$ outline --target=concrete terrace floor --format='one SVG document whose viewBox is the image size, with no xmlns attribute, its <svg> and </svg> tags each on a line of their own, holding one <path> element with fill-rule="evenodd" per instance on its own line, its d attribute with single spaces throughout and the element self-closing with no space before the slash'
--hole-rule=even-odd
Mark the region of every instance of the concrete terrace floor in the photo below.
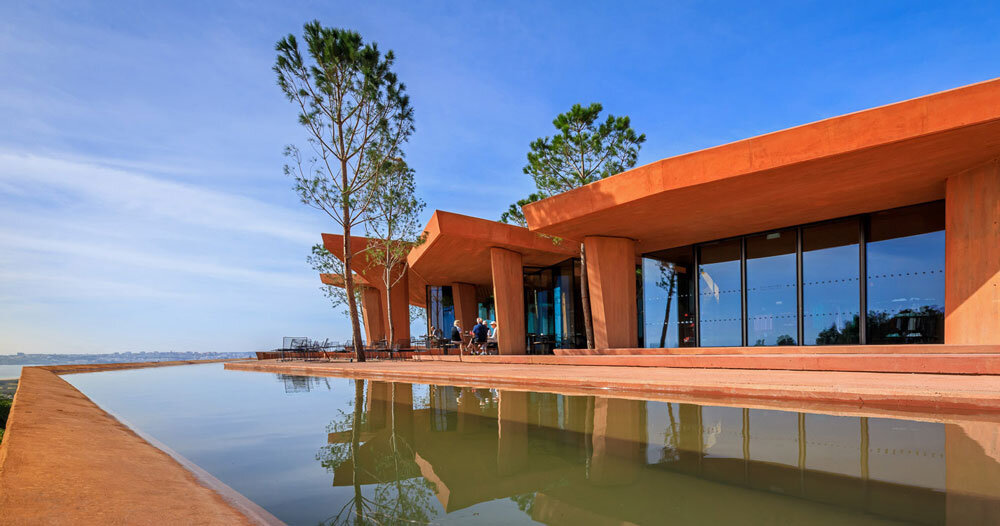
<svg viewBox="0 0 1000 526">
<path fill-rule="evenodd" d="M 439 360 L 427 361 L 416 360 L 351 362 L 285 362 L 265 360 L 225 363 L 226 369 L 320 376 L 350 377 L 389 381 L 555 392 L 571 394 L 684 402 L 713 405 L 778 409 L 849 415 L 864 415 L 939 420 L 951 419 L 1000 421 L 1000 376 L 806 371 L 674 368 L 614 366 L 477 363 Z"/>
</svg>

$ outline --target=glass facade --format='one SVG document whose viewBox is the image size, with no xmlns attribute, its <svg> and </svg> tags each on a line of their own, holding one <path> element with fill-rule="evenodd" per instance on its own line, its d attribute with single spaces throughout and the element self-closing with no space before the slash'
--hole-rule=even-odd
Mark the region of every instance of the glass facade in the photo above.
<svg viewBox="0 0 1000 526">
<path fill-rule="evenodd" d="M 797 305 L 797 232 L 793 229 L 746 237 L 746 257 L 747 345 L 755 346 L 768 345 L 794 345 L 798 342 Z"/>
<path fill-rule="evenodd" d="M 859 333 L 860 299 L 860 234 L 858 218 L 836 221 L 803 228 L 803 343 L 807 345 L 860 344 Z"/>
<path fill-rule="evenodd" d="M 694 255 L 690 246 L 646 255 L 642 261 L 642 278 L 640 312 L 644 313 L 640 338 L 645 347 L 654 348 L 685 347 L 695 346 L 694 291 L 694 281 L 691 276 L 694 266 Z"/>
<path fill-rule="evenodd" d="M 701 346 L 742 346 L 742 301 L 741 240 L 733 239 L 698 246 L 699 262 L 698 268 L 699 280 L 699 317 Z"/>
<path fill-rule="evenodd" d="M 582 313 L 579 306 L 580 266 L 578 259 L 571 259 L 554 266 L 538 269 L 524 269 L 525 325 L 529 352 L 542 354 L 549 353 L 555 348 L 586 348 L 586 341 L 583 328 Z"/>
<path fill-rule="evenodd" d="M 828 345 L 919 343 L 943 343 L 945 234 L 943 201 L 925 204 L 645 254 L 641 269 L 641 285 L 637 299 L 640 310 L 640 340 L 646 347 L 663 348 L 693 346 Z M 697 267 L 697 280 L 687 272 Z"/>
<path fill-rule="evenodd" d="M 433 334 L 432 326 L 441 330 L 442 337 L 446 338 L 450 338 L 451 328 L 455 320 L 455 309 L 452 291 L 452 287 L 448 286 L 428 286 L 426 289 L 426 302 L 428 314 L 427 318 L 429 335 Z"/>
<path fill-rule="evenodd" d="M 867 342 L 875 344 L 918 343 L 943 343 L 944 307 L 944 266 L 945 260 L 944 203 L 939 202 L 871 214 L 868 225 L 866 257 L 867 293 Z"/>
</svg>

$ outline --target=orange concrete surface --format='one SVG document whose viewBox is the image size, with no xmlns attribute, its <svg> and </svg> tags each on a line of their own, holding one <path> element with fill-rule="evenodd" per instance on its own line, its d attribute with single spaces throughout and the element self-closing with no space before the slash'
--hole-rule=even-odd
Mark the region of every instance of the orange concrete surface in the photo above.
<svg viewBox="0 0 1000 526">
<path fill-rule="evenodd" d="M 946 343 L 971 343 L 1000 344 L 1000 160 L 994 160 L 986 164 L 949 178 L 946 191 L 945 334 Z"/>
<path fill-rule="evenodd" d="M 945 180 L 950 176 L 1000 156 L 1000 83 L 997 79 L 821 121 L 662 160 L 523 207 L 530 230 L 577 239 L 591 235 L 635 238 L 642 252 L 941 199 L 945 197 Z"/>
<path fill-rule="evenodd" d="M 95 367 L 24 367 L 0 451 L 0 525 L 59 524 L 87 525 L 128 524 L 150 525 L 173 524 L 253 524 L 264 522 L 259 518 L 252 520 L 165 452 L 151 445 L 101 409 L 51 370 L 79 372 L 135 367 L 137 364 L 113 364 L 119 367 Z"/>
<path fill-rule="evenodd" d="M 409 281 L 410 272 L 403 267 L 402 275 L 391 288 L 390 299 L 392 306 L 392 314 L 390 318 L 385 297 L 385 287 L 380 288 L 384 310 L 383 315 L 383 320 L 391 320 L 394 331 L 394 339 L 398 342 L 402 342 L 401 346 L 407 347 L 410 343 L 410 335 L 409 298 L 410 294 Z M 388 322 L 385 326 L 386 338 L 389 332 Z"/>
<path fill-rule="evenodd" d="M 381 273 L 382 266 L 370 261 L 363 252 L 367 247 L 370 241 L 367 237 L 352 236 L 352 251 L 358 258 L 352 261 L 352 269 L 355 274 L 355 278 L 361 278 L 361 283 L 378 287 L 379 283 L 384 283 Z M 425 286 L 428 284 L 419 277 L 411 273 L 408 277 L 409 297 L 409 304 L 425 308 Z M 342 261 L 343 257 L 343 235 L 323 233 L 324 247 Z M 343 287 L 343 281 L 341 276 L 341 283 L 335 286 Z M 384 289 L 384 285 L 380 288 Z"/>
<path fill-rule="evenodd" d="M 579 244 L 565 240 L 558 242 L 531 232 L 526 228 L 438 210 L 432 216 L 425 229 L 427 237 L 424 243 L 411 251 L 407 259 L 411 269 L 430 285 L 449 285 L 454 282 L 487 285 L 491 283 L 490 247 L 498 247 L 520 253 L 526 266 L 549 266 L 576 255 Z"/>
<path fill-rule="evenodd" d="M 478 311 L 478 305 L 476 299 L 476 286 L 471 284 L 455 282 L 451 284 L 455 311 L 455 319 L 460 321 L 461 327 L 465 330 L 471 329 L 477 317 Z M 449 328 L 445 326 L 442 330 L 444 334 L 448 334 Z"/>
<path fill-rule="evenodd" d="M 637 327 L 636 280 L 635 242 L 630 239 L 601 237 L 586 237 L 584 241 L 587 258 L 588 284 L 593 325 L 594 345 L 597 349 L 635 347 L 638 341 Z"/>
<path fill-rule="evenodd" d="M 901 353 L 883 354 L 813 354 L 801 351 L 796 353 L 749 354 L 661 355 L 588 355 L 568 356 L 564 355 L 480 356 L 427 356 L 415 355 L 415 359 L 437 361 L 463 361 L 469 363 L 563 365 L 587 365 L 617 367 L 647 367 L 776 370 L 870 372 L 984 375 L 1000 375 L 1000 354 L 905 354 Z"/>
<path fill-rule="evenodd" d="M 490 249 L 495 309 L 498 326 L 498 352 L 503 355 L 524 354 L 526 350 L 525 345 L 526 336 L 524 306 L 523 265 L 521 253 L 495 247 Z"/>
<path fill-rule="evenodd" d="M 907 344 L 905 345 L 850 345 L 784 346 L 720 347 L 633 348 L 591 349 L 554 349 L 554 354 L 558 356 L 617 355 L 736 355 L 747 354 L 756 355 L 779 354 L 877 354 L 881 355 L 902 354 L 993 354 L 1000 355 L 1000 345 L 954 344 Z"/>
<path fill-rule="evenodd" d="M 384 316 L 383 299 L 384 295 L 379 289 L 367 286 L 362 288 L 361 299 L 361 308 L 365 332 L 368 344 L 371 345 L 375 342 L 386 338 L 386 327 Z"/>
<path fill-rule="evenodd" d="M 334 286 L 340 288 L 345 288 L 345 281 L 342 274 L 325 273 L 321 273 L 320 277 L 323 284 Z M 355 285 L 369 285 L 368 281 L 363 277 L 359 275 L 355 275 Z"/>
<path fill-rule="evenodd" d="M 937 420 L 927 412 L 956 415 L 972 419 L 1000 421 L 1000 376 L 972 376 L 804 371 L 775 371 L 569 365 L 492 364 L 435 361 L 394 361 L 357 363 L 271 362 L 225 363 L 225 369 L 451 385 L 469 387 L 584 394 L 653 400 L 686 401 L 707 405 L 785 409 L 835 414 L 876 416 L 922 414 L 912 418 Z"/>
</svg>

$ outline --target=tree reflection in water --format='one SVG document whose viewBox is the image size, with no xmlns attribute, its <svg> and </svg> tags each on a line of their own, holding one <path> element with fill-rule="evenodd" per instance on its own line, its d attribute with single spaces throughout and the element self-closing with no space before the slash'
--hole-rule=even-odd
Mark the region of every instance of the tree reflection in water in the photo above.
<svg viewBox="0 0 1000 526">
<path fill-rule="evenodd" d="M 365 380 L 356 380 L 353 409 L 350 413 L 341 411 L 339 416 L 327 426 L 330 442 L 317 453 L 316 458 L 328 472 L 336 474 L 347 467 L 350 471 L 353 496 L 347 500 L 335 515 L 321 522 L 320 525 L 377 524 L 427 524 L 438 514 L 432 502 L 434 495 L 434 485 L 423 478 L 416 463 L 412 441 L 412 411 L 397 411 L 403 408 L 412 408 L 412 386 L 408 384 L 379 384 L 392 390 L 391 408 L 389 412 L 390 422 L 383 428 L 379 422 L 372 422 L 365 408 Z M 382 454 L 363 456 L 361 447 L 365 442 L 383 440 L 387 442 L 387 448 L 379 448 Z M 369 398 L 369 406 L 377 403 Z M 372 486 L 366 492 L 362 486 Z"/>
</svg>

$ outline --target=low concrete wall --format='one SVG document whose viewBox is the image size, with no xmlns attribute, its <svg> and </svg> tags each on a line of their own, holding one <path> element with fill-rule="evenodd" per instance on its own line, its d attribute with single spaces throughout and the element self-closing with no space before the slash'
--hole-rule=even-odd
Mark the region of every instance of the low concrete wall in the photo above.
<svg viewBox="0 0 1000 526">
<path fill-rule="evenodd" d="M 274 524 L 280 522 L 265 511 L 224 487 L 208 487 L 204 476 L 200 479 L 166 452 L 152 445 L 99 407 L 56 374 L 202 363 L 198 362 L 162 362 L 139 364 L 90 364 L 78 366 L 24 367 L 0 450 L 0 525 L 35 524 L 157 524 Z"/>
</svg>

